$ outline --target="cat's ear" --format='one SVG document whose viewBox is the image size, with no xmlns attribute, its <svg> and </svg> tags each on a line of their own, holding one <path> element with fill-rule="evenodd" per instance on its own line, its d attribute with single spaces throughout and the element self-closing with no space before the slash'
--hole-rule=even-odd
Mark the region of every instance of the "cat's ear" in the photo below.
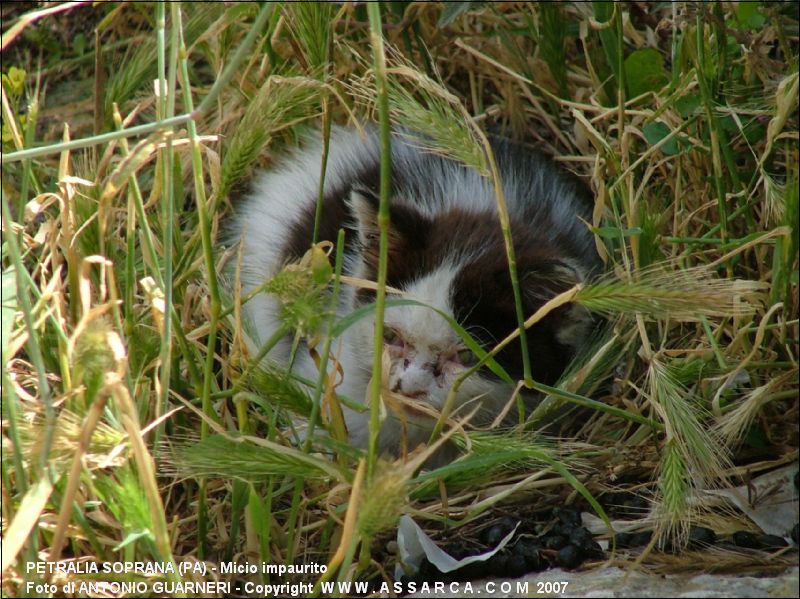
<svg viewBox="0 0 800 599">
<path fill-rule="evenodd" d="M 378 224 L 379 196 L 375 190 L 366 186 L 356 184 L 351 189 L 346 201 L 347 206 L 354 219 L 359 240 L 362 246 L 366 248 L 377 247 L 380 235 L 380 229 Z M 404 203 L 390 202 L 390 224 L 388 233 L 390 248 L 399 250 L 406 244 L 412 244 L 418 248 L 425 243 L 424 239 L 430 226 L 430 219 L 414 208 Z"/>
<path fill-rule="evenodd" d="M 379 205 L 379 198 L 375 191 L 365 186 L 356 184 L 352 187 L 346 201 L 347 206 L 351 213 L 354 219 L 359 240 L 362 246 L 367 246 L 377 242 L 379 235 L 378 217 Z"/>
<path fill-rule="evenodd" d="M 520 274 L 523 297 L 533 306 L 538 306 L 587 279 L 587 273 L 581 266 L 562 258 L 555 258 L 538 261 L 530 264 Z M 577 347 L 581 345 L 593 325 L 591 314 L 587 309 L 577 303 L 570 303 L 557 309 L 549 316 L 550 320 L 558 321 L 555 334 L 559 342 L 568 346 Z"/>
<path fill-rule="evenodd" d="M 520 266 L 519 275 L 523 296 L 532 301 L 547 301 L 559 293 L 563 292 L 586 279 L 586 274 L 581 267 L 561 258 L 538 259 Z"/>
</svg>

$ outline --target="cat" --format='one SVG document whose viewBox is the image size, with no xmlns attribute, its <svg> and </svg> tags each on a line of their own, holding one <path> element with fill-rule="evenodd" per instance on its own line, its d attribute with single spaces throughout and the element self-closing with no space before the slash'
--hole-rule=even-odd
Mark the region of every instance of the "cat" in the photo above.
<svg viewBox="0 0 800 599">
<path fill-rule="evenodd" d="M 405 296 L 452 315 L 487 351 L 518 327 L 504 243 L 491 179 L 461 164 L 421 148 L 419 135 L 401 130 L 392 132 L 388 286 L 401 290 Z M 585 223 L 591 221 L 591 198 L 580 182 L 525 146 L 492 138 L 492 148 L 499 169 L 509 213 L 525 317 L 530 316 L 546 301 L 600 270 L 593 236 Z M 435 311 L 418 305 L 387 306 L 384 321 L 384 349 L 389 356 L 388 387 L 406 400 L 400 414 L 390 409 L 379 434 L 380 451 L 398 455 L 401 445 L 410 449 L 428 440 L 435 419 L 414 409 L 415 404 L 440 410 L 454 380 L 476 359 L 444 318 Z M 322 152 L 318 138 L 255 180 L 252 191 L 237 208 L 230 234 L 242 243 L 241 292 L 244 296 L 308 250 L 312 240 Z M 318 240 L 335 240 L 340 227 L 346 230 L 344 274 L 375 282 L 378 268 L 379 138 L 375 127 L 362 131 L 336 127 L 331 135 Z M 561 306 L 527 331 L 532 377 L 541 382 L 553 384 L 586 339 L 593 323 L 588 313 L 578 305 Z M 348 329 L 332 352 L 340 361 L 343 379 L 336 391 L 357 402 L 367 404 L 373 357 L 374 319 L 364 318 Z M 471 423 L 490 423 L 510 400 L 513 389 L 484 367 L 464 381 L 456 400 L 459 415 L 478 408 Z M 251 346 L 255 352 L 280 326 L 280 306 L 276 298 L 263 292 L 245 304 L 243 314 L 252 325 Z M 374 291 L 343 284 L 338 309 L 340 317 L 374 300 Z M 351 443 L 366 448 L 369 412 L 344 411 Z M 522 379 L 523 369 L 519 340 L 497 353 L 496 360 L 516 380 Z M 318 372 L 307 351 L 300 350 L 293 369 L 312 381 Z M 286 364 L 289 358 L 292 337 L 287 335 L 269 354 L 269 359 Z"/>
</svg>

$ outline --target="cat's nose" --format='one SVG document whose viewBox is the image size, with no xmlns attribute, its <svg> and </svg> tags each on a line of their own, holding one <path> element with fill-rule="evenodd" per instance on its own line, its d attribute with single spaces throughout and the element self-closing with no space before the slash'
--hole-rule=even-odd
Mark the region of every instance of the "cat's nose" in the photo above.
<svg viewBox="0 0 800 599">
<path fill-rule="evenodd" d="M 412 363 L 409 365 L 404 364 L 404 367 L 397 377 L 392 386 L 392 391 L 400 393 L 411 398 L 418 398 L 425 395 L 431 391 L 431 386 L 434 381 L 431 371 L 427 364 L 420 368 L 417 364 Z"/>
<path fill-rule="evenodd" d="M 392 392 L 399 393 L 410 398 L 415 399 L 425 395 L 426 391 L 421 388 L 413 388 L 413 384 L 408 381 L 405 381 L 401 378 L 396 381 L 392 388 Z"/>
<path fill-rule="evenodd" d="M 426 395 L 426 391 L 420 390 L 413 391 L 404 389 L 403 390 L 402 385 L 399 381 L 394 391 L 401 394 L 406 397 L 412 399 L 418 399 Z"/>
</svg>

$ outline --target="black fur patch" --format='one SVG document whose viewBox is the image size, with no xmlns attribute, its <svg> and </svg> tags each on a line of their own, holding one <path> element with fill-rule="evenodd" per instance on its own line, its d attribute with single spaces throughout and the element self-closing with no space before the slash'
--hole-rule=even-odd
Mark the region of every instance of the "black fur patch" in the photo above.
<svg viewBox="0 0 800 599">
<path fill-rule="evenodd" d="M 466 265 L 455 278 L 452 291 L 452 302 L 456 309 L 456 319 L 488 350 L 515 330 L 518 324 L 512 285 L 505 253 L 501 244 L 494 253 L 484 255 Z M 567 324 L 568 306 L 563 306 L 555 310 L 527 331 L 526 336 L 531 364 L 532 375 L 535 379 L 548 384 L 555 382 L 571 358 L 573 349 L 560 343 L 556 336 L 557 331 Z M 549 299 L 572 286 L 563 279 L 557 258 L 527 251 L 517 245 L 517 264 L 521 290 L 524 318 L 529 317 Z M 513 378 L 522 379 L 523 365 L 519 341 L 514 341 L 499 352 L 496 359 Z"/>
</svg>

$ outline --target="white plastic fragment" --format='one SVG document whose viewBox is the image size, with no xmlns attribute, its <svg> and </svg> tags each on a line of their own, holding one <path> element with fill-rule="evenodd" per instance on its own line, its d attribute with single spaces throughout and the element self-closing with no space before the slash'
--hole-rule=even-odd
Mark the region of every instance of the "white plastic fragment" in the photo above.
<svg viewBox="0 0 800 599">
<path fill-rule="evenodd" d="M 790 529 L 798 520 L 798 493 L 794 485 L 794 477 L 798 469 L 797 462 L 750 480 L 748 484 L 733 488 L 704 490 L 705 494 L 725 498 L 747 515 L 765 533 L 780 536 L 788 539 Z"/>
<path fill-rule="evenodd" d="M 484 561 L 490 558 L 503 548 L 513 537 L 519 524 L 501 540 L 497 547 L 485 553 L 469 556 L 460 560 L 456 559 L 438 547 L 434 542 L 416 523 L 409 515 L 402 515 L 399 522 L 397 539 L 400 561 L 395 570 L 395 576 L 397 580 L 405 573 L 401 563 L 405 565 L 409 574 L 414 574 L 418 570 L 423 558 L 427 558 L 429 562 L 444 573 L 455 570 L 474 562 Z"/>
</svg>

